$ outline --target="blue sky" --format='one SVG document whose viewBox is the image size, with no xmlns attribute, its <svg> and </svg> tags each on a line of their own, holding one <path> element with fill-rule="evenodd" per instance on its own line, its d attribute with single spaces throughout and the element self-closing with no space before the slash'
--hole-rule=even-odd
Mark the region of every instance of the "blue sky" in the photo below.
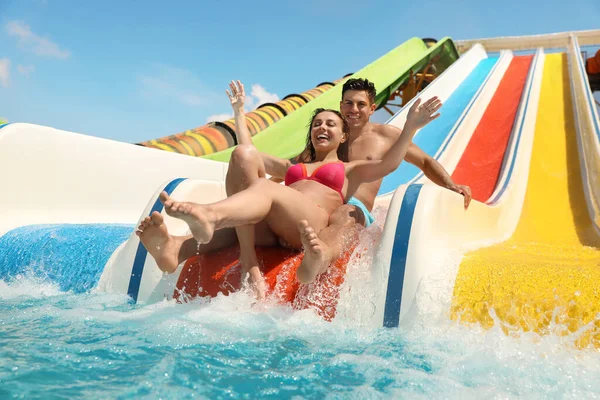
<svg viewBox="0 0 600 400">
<path fill-rule="evenodd" d="M 413 36 L 439 38 L 449 36 L 456 40 L 473 38 L 546 33 L 599 28 L 600 2 L 596 0 L 539 0 L 490 2 L 481 0 L 409 2 L 376 0 L 230 1 L 132 1 L 0 0 L 0 116 L 12 122 L 29 122 L 126 142 L 137 142 L 161 137 L 204 125 L 208 119 L 230 111 L 224 91 L 230 78 L 241 79 L 252 92 L 251 102 L 256 104 L 310 89 L 322 81 L 334 80 L 361 68 Z"/>
</svg>

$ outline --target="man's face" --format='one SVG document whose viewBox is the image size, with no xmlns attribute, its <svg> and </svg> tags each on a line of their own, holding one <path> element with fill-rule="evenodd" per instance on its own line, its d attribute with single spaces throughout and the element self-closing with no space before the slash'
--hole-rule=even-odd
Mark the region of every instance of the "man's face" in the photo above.
<svg viewBox="0 0 600 400">
<path fill-rule="evenodd" d="M 366 91 L 360 91 L 348 90 L 344 95 L 340 105 L 340 111 L 347 120 L 350 127 L 362 126 L 369 122 L 369 119 L 375 110 L 376 105 L 370 103 L 368 95 Z"/>
</svg>

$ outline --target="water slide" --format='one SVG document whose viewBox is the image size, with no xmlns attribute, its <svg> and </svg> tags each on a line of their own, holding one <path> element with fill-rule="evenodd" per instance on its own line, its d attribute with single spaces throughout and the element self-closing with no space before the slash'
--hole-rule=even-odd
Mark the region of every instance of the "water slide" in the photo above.
<svg viewBox="0 0 600 400">
<path fill-rule="evenodd" d="M 543 46 L 568 48 L 568 58 L 539 50 L 532 56 L 514 55 L 511 50 L 540 47 L 534 39 L 504 40 L 500 49 L 485 41 L 461 45 L 466 52 L 419 96 L 439 95 L 445 103 L 443 116 L 417 134 L 414 141 L 439 160 L 458 182 L 473 186 L 475 199 L 468 211 L 463 209 L 461 196 L 429 183 L 415 168 L 405 164 L 384 180 L 376 203 L 382 231 L 372 250 L 376 252 L 369 279 L 358 282 L 348 275 L 340 294 L 354 296 L 362 291 L 347 289 L 352 283 L 370 286 L 372 308 L 365 307 L 362 323 L 390 327 L 409 322 L 416 313 L 440 309 L 445 315 L 488 326 L 497 320 L 507 331 L 514 327 L 542 332 L 557 321 L 565 323 L 571 333 L 587 321 L 593 325 L 595 282 L 597 215 L 598 117 L 589 106 L 591 97 L 584 72 L 577 72 L 574 65 L 584 65 L 579 56 L 577 40 L 596 41 L 591 35 L 560 35 L 560 39 L 543 38 Z M 128 294 L 136 284 L 136 300 L 150 303 L 173 295 L 182 266 L 176 274 L 164 277 L 130 234 L 120 230 L 122 239 L 106 264 L 98 288 Z M 224 197 L 223 182 L 226 165 L 186 156 L 187 168 L 200 167 L 204 171 L 180 180 L 170 180 L 180 165 L 164 174 L 160 169 L 139 170 L 139 180 L 163 178 L 145 198 L 146 209 L 136 219 L 146 216 L 153 209 L 161 209 L 155 198 L 165 186 L 175 197 L 205 202 Z M 22 219 L 64 220 L 64 213 L 58 212 L 58 200 L 65 200 L 77 222 L 124 222 L 105 213 L 94 213 L 103 203 L 128 208 L 131 180 L 93 204 L 61 197 L 46 187 L 49 213 L 36 212 L 8 223 L 23 230 Z M 552 289 L 571 279 L 578 287 L 563 314 L 555 298 L 538 282 L 544 278 Z M 180 155 L 136 147 L 152 161 L 158 153 L 171 157 L 169 161 L 183 160 Z M 60 138 L 53 151 L 60 152 L 70 134 L 47 129 L 42 132 Z M 17 196 L 10 206 L 30 211 L 29 196 Z M 387 123 L 402 126 L 410 103 Z M 182 233 L 187 229 L 175 220 L 167 219 L 170 231 Z M 51 169 L 73 179 L 72 165 Z M 278 144 L 273 150 L 286 157 L 292 150 Z M 573 317 L 567 322 L 548 315 L 548 311 Z M 516 267 L 521 273 L 519 282 L 507 280 Z M 87 174 L 99 173 L 82 162 L 78 166 Z M 31 173 L 32 188 L 46 183 Z M 0 237 L 0 242 L 19 239 L 13 234 Z M 80 181 L 75 179 L 68 183 L 72 194 Z M 21 173 L 10 184 L 23 186 Z M 254 137 L 275 135 L 275 128 Z M 226 160 L 228 151 L 212 156 Z M 43 153 L 34 151 L 32 157 L 45 158 Z M 120 168 L 118 151 L 112 160 Z M 563 257 L 554 257 L 559 250 L 567 252 Z M 114 144 L 100 150 L 117 150 Z M 136 263 L 142 270 L 132 274 Z M 20 144 L 13 135 L 11 145 Z M 336 310 L 347 314 L 358 310 Z M 489 271 L 483 277 L 479 270 Z M 588 334 L 581 343 L 593 337 Z M 220 170 L 207 166 L 220 165 Z"/>
<path fill-rule="evenodd" d="M 0 129 L 0 179 L 5 188 L 11 188 L 11 195 L 0 199 L 0 263 L 3 279 L 22 273 L 24 268 L 35 273 L 40 271 L 57 281 L 63 290 L 96 286 L 101 274 L 109 277 L 114 270 L 102 268 L 133 248 L 134 260 L 140 246 L 133 233 L 135 225 L 153 209 L 161 209 L 155 199 L 161 189 L 183 190 L 192 183 L 200 188 L 189 198 L 203 203 L 225 198 L 224 182 L 227 168 L 228 151 L 210 155 L 217 161 L 113 141 L 31 124 L 10 123 Z M 409 76 L 427 68 L 438 75 L 458 57 L 452 40 L 445 38 L 430 48 L 420 39 L 414 38 L 401 45 L 355 74 L 373 80 L 379 89 L 378 104 L 382 104 Z M 257 147 L 281 156 L 297 155 L 303 146 L 307 116 L 317 107 L 338 107 L 342 87 L 336 86 L 270 126 L 255 136 Z M 177 221 L 171 221 L 169 227 L 173 233 L 186 231 Z M 124 268 L 127 288 L 133 263 L 132 259 Z M 88 275 L 77 269 L 84 264 Z M 142 251 L 137 259 L 146 258 Z M 131 293 L 126 287 L 121 293 Z"/>
<path fill-rule="evenodd" d="M 550 325 L 557 324 L 556 329 L 575 332 L 583 325 L 593 322 L 600 308 L 600 302 L 597 298 L 600 274 L 600 239 L 588 212 L 578 156 L 573 97 L 569 81 L 569 67 L 566 54 L 554 54 L 546 56 L 529 176 L 521 217 L 510 239 L 500 244 L 468 253 L 460 265 L 454 291 L 452 310 L 453 315 L 465 321 L 477 321 L 488 327 L 493 324 L 490 309 L 494 310 L 497 317 L 508 329 L 519 329 L 546 332 L 553 329 Z"/>
<path fill-rule="evenodd" d="M 88 224 L 56 229 L 48 226 L 20 227 L 11 231 L 2 238 L 15 250 L 26 241 L 30 253 L 35 253 L 41 241 L 50 236 L 66 238 L 65 242 L 70 254 L 78 254 L 74 247 L 82 252 L 92 236 L 96 242 L 107 242 L 98 252 L 103 254 L 102 264 L 106 263 L 98 287 L 102 290 L 128 294 L 138 302 L 154 302 L 174 295 L 183 266 L 176 273 L 165 277 L 147 255 L 129 226 L 111 225 L 111 240 L 96 240 L 95 232 L 105 230 L 106 226 L 96 226 L 89 223 L 128 223 L 126 219 L 115 215 L 115 209 L 124 214 L 133 212 L 132 200 L 141 201 L 145 195 L 146 209 L 135 217 L 141 219 L 153 210 L 162 210 L 155 197 L 163 187 L 179 198 L 202 202 L 214 201 L 224 196 L 223 180 L 226 166 L 217 162 L 218 169 L 208 161 L 135 147 L 137 154 L 131 153 L 131 146 L 46 129 L 39 130 L 38 144 L 44 139 L 54 144 L 51 154 L 45 154 L 34 148 L 27 163 L 33 159 L 55 157 L 63 162 L 48 160 L 48 165 L 54 165 L 49 179 L 38 171 L 32 171 L 29 176 L 17 176 L 11 184 L 15 185 L 20 181 L 27 181 L 31 186 L 44 189 L 44 206 L 55 212 L 34 214 L 28 201 L 36 200 L 25 196 L 13 199 L 13 208 L 22 207 L 24 211 L 16 214 L 20 219 L 27 218 L 46 224 L 60 222 Z M 503 52 L 497 57 L 489 57 L 481 46 L 474 46 L 422 93 L 420 97 L 439 96 L 445 104 L 442 117 L 419 132 L 415 138 L 417 144 L 446 163 L 458 162 L 447 155 L 460 154 L 471 136 L 513 58 L 512 52 Z M 418 170 L 405 164 L 385 179 L 376 206 L 387 209 L 393 192 L 398 186 L 419 179 Z M 111 162 L 103 166 L 102 174 L 95 168 L 88 168 L 93 164 L 94 152 L 82 153 L 81 158 L 92 162 L 76 164 L 76 171 L 69 162 L 67 154 L 75 139 L 79 149 L 94 148 L 96 154 L 112 154 Z M 97 179 L 93 188 L 85 188 L 100 197 L 90 204 L 78 196 L 84 194 L 72 189 L 82 182 L 76 178 L 77 172 L 89 176 L 110 175 L 111 180 Z M 54 278 L 61 281 L 64 289 L 90 287 L 84 275 L 75 268 L 67 274 L 63 271 L 54 273 Z M 140 174 L 134 191 L 129 187 L 136 177 L 124 182 L 111 169 L 118 171 L 126 167 L 120 153 L 135 159 L 135 165 L 144 165 L 143 169 L 131 171 L 131 175 Z M 410 103 L 387 123 L 402 127 L 404 123 Z M 171 233 L 183 234 L 187 229 L 181 222 L 166 218 Z M 53 249 L 46 264 L 56 264 L 56 255 L 66 252 L 58 243 Z M 170 179 L 182 165 L 188 173 L 187 179 Z M 334 106 L 339 100 L 339 96 L 329 100 L 332 104 L 324 103 L 327 98 L 321 97 L 322 103 L 313 106 Z M 305 134 L 304 128 L 295 135 L 302 140 L 295 145 L 300 149 Z M 60 177 L 71 186 L 56 186 L 56 177 Z M 111 206 L 111 212 L 101 213 L 102 203 Z M 18 251 L 21 262 L 11 264 L 21 265 L 29 260 L 23 260 L 22 252 Z M 7 265 L 18 256 L 9 254 Z M 108 257 L 101 250 L 113 248 Z M 17 148 L 21 143 L 16 141 L 8 144 Z M 25 136 L 3 136 L 15 140 Z M 158 178 L 168 184 L 155 185 Z M 387 82 L 398 82 L 399 79 L 387 78 Z M 31 229 L 39 238 L 33 240 Z M 112 190 L 103 189 L 111 184 Z M 156 168 L 156 164 L 169 167 Z M 381 303 L 377 309 L 384 309 Z M 12 224 L 18 226 L 19 220 Z M 388 215 L 394 216 L 393 210 Z"/>
<path fill-rule="evenodd" d="M 600 31 L 522 38 L 507 38 L 458 44 L 463 49 L 484 45 L 487 51 L 538 49 L 533 57 L 515 57 L 465 148 L 447 152 L 443 162 L 456 180 L 473 187 L 474 201 L 468 211 L 463 210 L 459 200 L 450 193 L 417 180 L 396 190 L 390 204 L 381 247 L 374 264 L 373 292 L 382 294 L 379 301 L 383 304 L 371 318 L 373 325 L 395 326 L 408 322 L 418 313 L 450 317 L 465 323 L 478 323 L 487 328 L 497 324 L 506 332 L 534 332 L 545 334 L 571 335 L 578 346 L 599 345 L 597 314 L 599 310 L 600 235 L 598 211 L 600 159 L 599 124 L 579 45 L 580 38 L 587 45 L 600 43 Z M 544 47 L 561 51 L 545 54 Z"/>
<path fill-rule="evenodd" d="M 236 281 L 239 271 L 235 250 L 220 252 L 210 259 L 204 256 L 189 260 L 173 273 L 166 276 L 159 271 L 152 257 L 148 255 L 133 234 L 113 255 L 101 277 L 99 287 L 103 290 L 127 293 L 138 302 L 144 303 L 177 296 L 182 293 L 188 295 L 226 293 L 236 288 Z M 449 136 L 464 139 L 471 131 L 461 128 L 473 124 L 485 101 L 479 98 L 489 99 L 500 80 L 501 72 L 507 68 L 511 54 L 505 52 L 499 57 L 488 57 L 480 45 L 474 48 L 458 60 L 420 94 L 421 99 L 437 95 L 445 104 L 445 110 L 441 118 L 420 131 L 415 138 L 416 143 L 432 154 L 441 153 L 442 145 L 448 146 Z M 267 280 L 275 283 L 286 281 L 281 295 L 291 302 L 303 303 L 296 298 L 297 288 L 290 288 L 294 280 L 293 273 L 299 262 L 298 254 L 287 252 L 271 265 L 265 265 Z M 191 179 L 171 181 L 165 188 L 174 198 L 202 202 L 206 202 L 207 182 Z M 170 231 L 182 235 L 187 229 L 186 225 L 164 214 Z M 400 172 L 401 177 L 390 176 L 394 182 L 387 182 L 386 186 L 396 188 L 416 175 L 414 170 L 412 175 Z M 411 103 L 387 122 L 402 127 Z M 161 211 L 160 203 L 156 200 L 158 190 L 142 215 L 149 215 L 152 210 Z M 383 194 L 378 199 L 379 206 L 385 208 L 392 196 Z M 333 286 L 342 284 L 344 280 L 337 277 L 325 278 Z M 219 280 L 217 290 L 211 292 L 207 279 Z M 291 117 L 300 116 L 301 109 L 285 119 L 291 122 Z M 289 149 L 270 149 L 282 155 Z M 305 133 L 304 128 L 297 135 L 303 142 Z M 327 310 L 335 309 L 335 304 L 329 303 Z M 324 100 L 331 91 L 315 100 Z M 282 269 L 287 273 L 287 278 L 282 278 Z M 295 145 L 301 149 L 304 143 L 300 142 Z M 271 276 L 271 271 L 275 271 L 276 278 Z M 333 268 L 332 274 L 340 269 Z M 353 256 L 349 255 L 345 263 Z M 308 111 L 305 118 L 313 111 Z M 330 100 L 339 102 L 338 98 Z M 263 260 L 265 264 L 271 263 Z"/>
<path fill-rule="evenodd" d="M 341 95 L 341 85 L 348 77 L 365 76 L 375 83 L 378 90 L 377 103 L 379 107 L 384 105 L 392 93 L 408 80 L 411 75 L 423 71 L 429 74 L 438 75 L 458 58 L 458 54 L 453 43 L 449 38 L 445 38 L 436 43 L 429 43 L 417 38 L 412 38 L 354 74 L 348 74 L 342 78 L 332 82 L 322 82 L 314 88 L 299 94 L 290 94 L 279 102 L 262 104 L 256 110 L 246 113 L 246 124 L 251 135 L 262 134 L 255 138 L 256 145 L 263 151 L 283 157 L 292 157 L 298 154 L 298 148 L 304 144 L 304 125 L 310 114 L 316 107 L 338 108 Z M 237 144 L 235 133 L 235 122 L 232 118 L 221 122 L 212 122 L 204 126 L 166 137 L 139 143 L 143 146 L 195 156 L 208 156 L 212 160 L 227 161 L 230 152 L 225 150 Z"/>
<path fill-rule="evenodd" d="M 429 72 L 438 75 L 457 59 L 453 42 L 448 38 L 444 38 L 429 49 L 422 39 L 413 38 L 349 77 L 360 77 L 367 78 L 374 83 L 377 89 L 376 103 L 379 107 L 383 106 L 393 92 L 401 86 L 411 75 L 423 70 L 430 64 Z M 276 124 L 270 126 L 253 138 L 253 142 L 259 150 L 285 158 L 295 157 L 304 148 L 306 139 L 306 123 L 316 108 L 329 108 L 338 109 L 341 98 L 342 85 L 338 84 L 323 94 L 311 101 Z M 220 161 L 228 161 L 232 148 L 221 152 L 208 155 L 204 158 Z"/>
<path fill-rule="evenodd" d="M 203 126 L 165 137 L 137 143 L 142 146 L 193 156 L 202 156 L 224 150 L 237 144 L 235 119 L 231 118 L 227 120 L 211 122 Z M 246 113 L 246 123 L 249 133 L 253 136 L 293 112 L 353 74 L 349 74 L 344 77 L 332 82 L 322 82 L 314 88 L 299 94 L 289 94 L 276 103 L 266 103 L 261 105 L 255 110 Z"/>
<path fill-rule="evenodd" d="M 209 198 L 218 199 L 225 195 L 219 185 L 224 181 L 227 165 L 222 162 L 215 162 L 199 157 L 185 157 L 180 154 L 88 136 L 37 125 L 21 123 L 10 123 L 2 126 L 0 137 L 0 181 L 6 187 L 23 189 L 12 191 L 12 196 L 3 198 L 0 204 L 0 235 L 19 227 L 36 224 L 63 223 L 115 223 L 134 224 L 140 219 L 140 213 L 159 187 L 175 178 L 201 179 L 217 186 Z M 378 102 L 382 103 L 411 73 L 415 73 L 427 66 L 439 68 L 439 74 L 458 57 L 453 42 L 446 38 L 429 48 L 421 39 L 412 38 L 355 74 L 373 79 L 381 90 Z M 302 116 L 308 115 L 317 107 L 338 107 L 341 87 L 336 87 L 280 120 L 255 137 L 258 146 L 280 156 L 295 155 L 301 151 L 306 121 Z M 212 158 L 227 162 L 229 152 L 211 154 Z"/>
</svg>

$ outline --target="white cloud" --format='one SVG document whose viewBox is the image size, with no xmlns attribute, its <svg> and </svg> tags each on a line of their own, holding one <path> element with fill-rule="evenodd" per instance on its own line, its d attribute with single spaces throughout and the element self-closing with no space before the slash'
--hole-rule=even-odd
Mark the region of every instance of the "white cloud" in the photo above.
<svg viewBox="0 0 600 400">
<path fill-rule="evenodd" d="M 35 71 L 35 66 L 31 65 L 18 65 L 17 67 L 17 71 L 22 74 L 26 76 L 28 76 L 33 72 Z"/>
<path fill-rule="evenodd" d="M 233 115 L 232 114 L 224 113 L 222 114 L 215 114 L 210 116 L 206 119 L 206 123 L 218 121 L 224 121 L 229 119 L 233 117 Z"/>
<path fill-rule="evenodd" d="M 141 85 L 142 93 L 149 98 L 160 98 L 178 102 L 184 105 L 195 107 L 204 106 L 211 103 L 215 98 L 215 94 L 207 90 L 200 80 L 193 72 L 180 68 L 159 64 L 154 64 L 148 73 L 139 76 L 138 79 Z"/>
<path fill-rule="evenodd" d="M 9 85 L 10 79 L 10 60 L 7 58 L 3 58 L 1 59 L 0 60 L 0 86 L 2 87 L 6 87 Z"/>
<path fill-rule="evenodd" d="M 251 87 L 251 92 L 248 97 L 248 94 L 245 103 L 245 110 L 253 110 L 257 107 L 265 103 L 276 102 L 280 100 L 279 96 L 273 93 L 269 93 L 262 85 L 258 84 L 253 84 Z"/>
<path fill-rule="evenodd" d="M 9 36 L 18 38 L 19 44 L 28 51 L 41 56 L 46 56 L 64 59 L 69 58 L 71 54 L 67 49 L 61 49 L 59 45 L 46 38 L 39 36 L 33 32 L 28 25 L 21 21 L 10 21 L 5 24 L 5 29 Z"/>
<path fill-rule="evenodd" d="M 250 94 L 246 93 L 245 108 L 246 112 L 252 111 L 262 104 L 272 102 L 276 102 L 280 100 L 279 96 L 273 93 L 269 93 L 262 85 L 258 84 L 253 84 L 251 87 Z M 233 113 L 223 113 L 219 114 L 215 114 L 210 116 L 206 119 L 206 123 L 217 121 L 223 121 L 229 119 L 233 117 Z"/>
</svg>

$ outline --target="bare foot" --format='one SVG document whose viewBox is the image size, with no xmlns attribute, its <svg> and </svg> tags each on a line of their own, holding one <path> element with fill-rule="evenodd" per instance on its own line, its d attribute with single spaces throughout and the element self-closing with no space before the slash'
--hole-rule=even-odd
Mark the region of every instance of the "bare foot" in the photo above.
<svg viewBox="0 0 600 400">
<path fill-rule="evenodd" d="M 178 251 L 176 242 L 169 234 L 162 215 L 155 210 L 151 215 L 142 220 L 136 232 L 136 234 L 146 249 L 155 260 L 158 266 L 162 271 L 170 273 L 174 272 L 178 265 Z"/>
<path fill-rule="evenodd" d="M 313 281 L 316 277 L 318 275 L 327 269 L 331 261 L 329 247 L 320 239 L 306 220 L 301 220 L 298 226 L 300 233 L 302 244 L 305 252 L 303 260 L 296 273 L 299 280 L 302 284 L 307 284 Z"/>
<path fill-rule="evenodd" d="M 166 213 L 171 216 L 182 220 L 187 223 L 194 237 L 199 243 L 204 244 L 210 242 L 214 234 L 215 224 L 208 217 L 208 211 L 205 205 L 187 202 L 175 202 L 164 190 L 159 197 L 165 208 Z"/>
<path fill-rule="evenodd" d="M 254 293 L 258 300 L 264 300 L 266 295 L 265 282 L 260 270 L 258 260 L 255 253 L 245 255 L 240 254 L 241 276 L 240 288 L 244 288 L 249 287 Z"/>
<path fill-rule="evenodd" d="M 248 284 L 256 296 L 257 300 L 261 301 L 266 298 L 266 290 L 264 278 L 262 275 L 258 266 L 254 266 L 247 271 L 248 280 Z M 242 284 L 244 284 L 246 277 L 246 273 L 242 273 Z"/>
</svg>

